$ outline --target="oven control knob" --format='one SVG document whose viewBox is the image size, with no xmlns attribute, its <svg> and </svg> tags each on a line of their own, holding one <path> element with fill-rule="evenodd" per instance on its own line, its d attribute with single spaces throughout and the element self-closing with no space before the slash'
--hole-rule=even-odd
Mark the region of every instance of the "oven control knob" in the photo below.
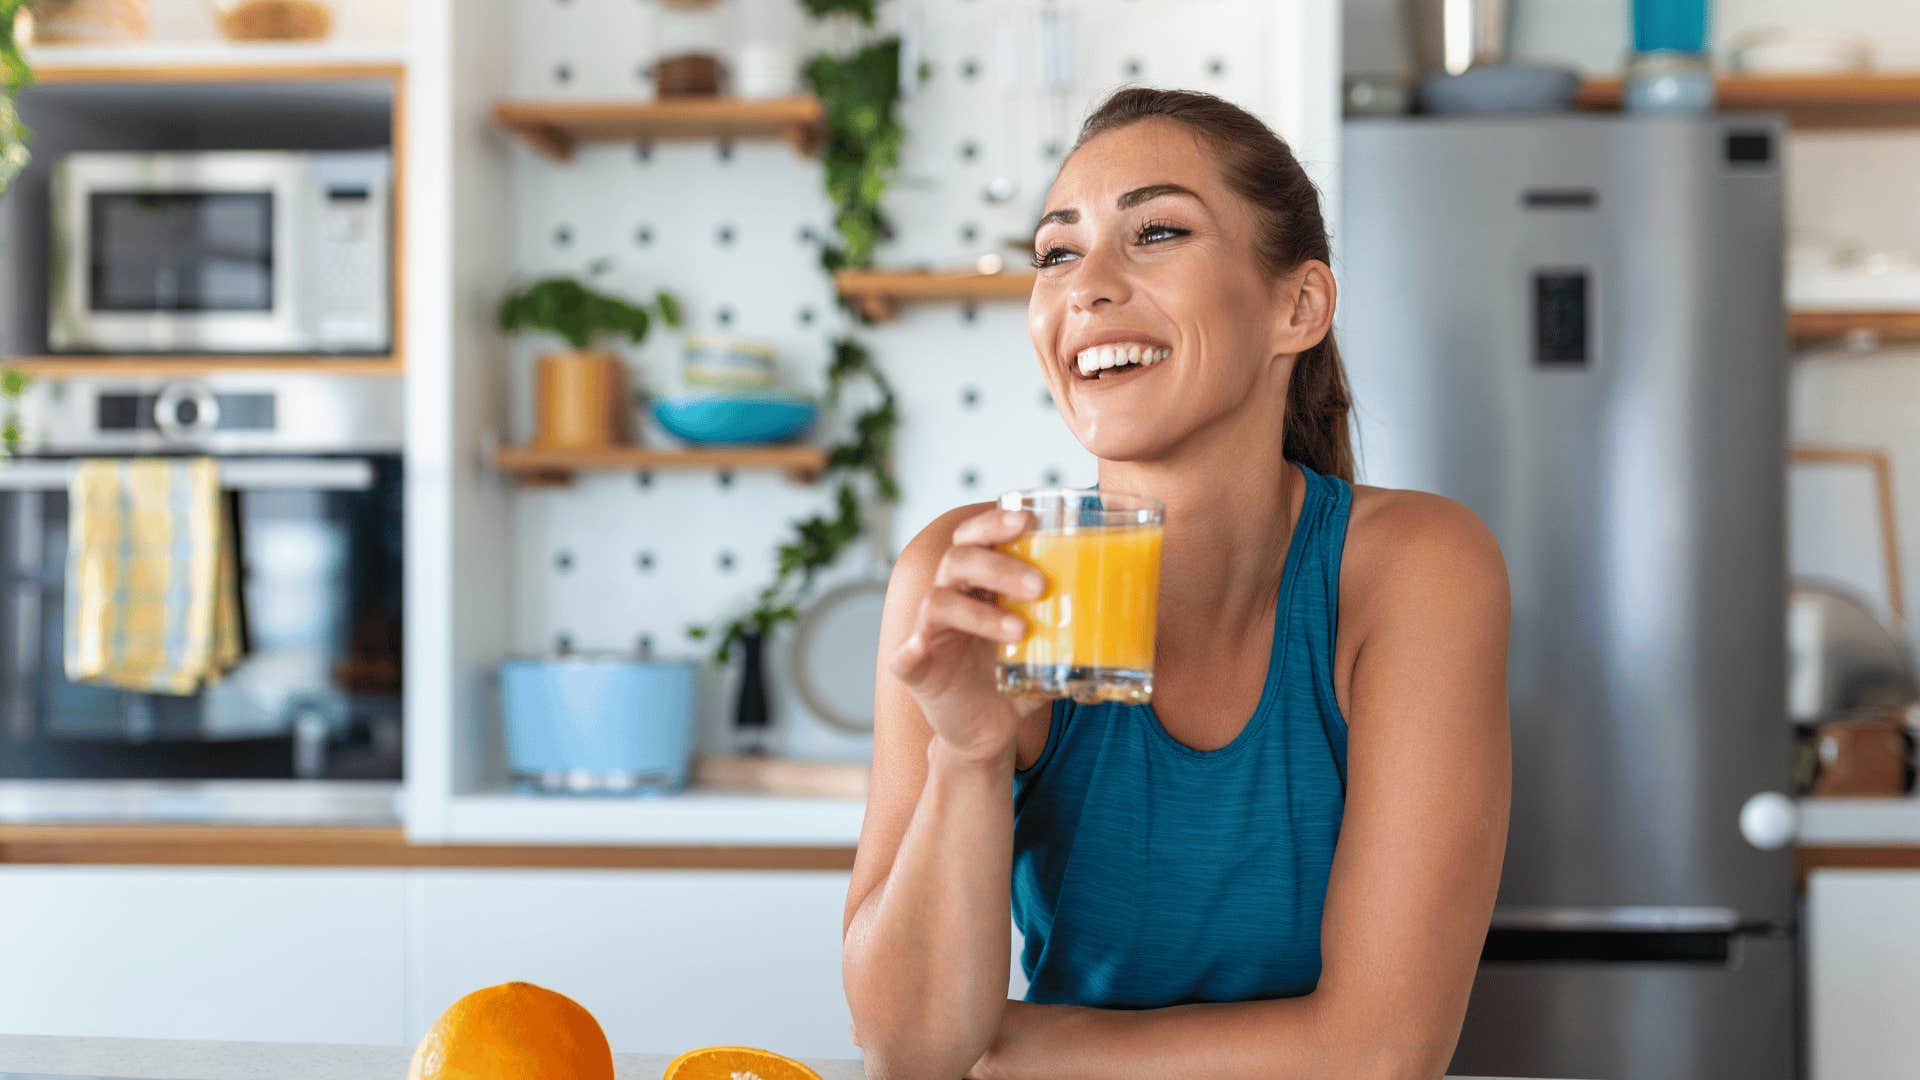
<svg viewBox="0 0 1920 1080">
<path fill-rule="evenodd" d="M 165 437 L 178 438 L 211 432 L 217 428 L 219 417 L 218 403 L 211 391 L 201 386 L 175 384 L 167 387 L 157 396 L 154 406 L 154 425 Z"/>
</svg>

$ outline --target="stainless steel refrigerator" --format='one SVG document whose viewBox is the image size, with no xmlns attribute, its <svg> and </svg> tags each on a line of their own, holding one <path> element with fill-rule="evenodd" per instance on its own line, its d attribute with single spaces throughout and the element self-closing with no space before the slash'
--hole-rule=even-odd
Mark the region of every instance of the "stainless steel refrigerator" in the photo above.
<svg viewBox="0 0 1920 1080">
<path fill-rule="evenodd" d="M 1439 492 L 1470 505 L 1496 532 L 1510 569 L 1514 618 L 1509 670 L 1515 795 L 1499 904 L 1452 1071 L 1487 1075 L 1768 1080 L 1797 1072 L 1793 867 L 1782 836 L 1742 830 L 1765 822 L 1766 794 L 1789 791 L 1790 727 L 1785 718 L 1785 333 L 1783 316 L 1781 130 L 1773 118 L 1569 118 L 1352 121 L 1344 130 L 1340 332 L 1355 391 L 1363 482 Z"/>
</svg>

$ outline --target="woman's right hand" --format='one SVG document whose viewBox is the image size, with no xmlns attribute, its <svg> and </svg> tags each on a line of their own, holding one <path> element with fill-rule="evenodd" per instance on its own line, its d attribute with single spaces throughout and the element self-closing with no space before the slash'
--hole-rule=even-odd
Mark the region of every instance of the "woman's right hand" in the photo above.
<svg viewBox="0 0 1920 1080">
<path fill-rule="evenodd" d="M 996 603 L 994 595 L 1023 600 L 1038 598 L 1045 590 L 1045 577 L 1033 565 L 991 546 L 1013 540 L 1027 530 L 1030 514 L 993 508 L 970 517 L 954 528 L 952 543 L 939 562 L 929 591 L 922 597 L 912 631 L 888 659 L 889 670 L 909 689 L 945 751 L 976 761 L 992 761 L 1011 752 L 1024 712 L 1020 699 L 998 693 L 995 683 L 995 664 L 1002 645 L 1019 642 L 1026 632 L 1025 619 Z"/>
</svg>

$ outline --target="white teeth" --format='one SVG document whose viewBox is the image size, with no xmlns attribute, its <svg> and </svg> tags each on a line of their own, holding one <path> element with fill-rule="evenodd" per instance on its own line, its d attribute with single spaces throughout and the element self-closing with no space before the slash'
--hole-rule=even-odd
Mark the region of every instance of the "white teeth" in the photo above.
<svg viewBox="0 0 1920 1080">
<path fill-rule="evenodd" d="M 1091 376 L 1100 371 L 1131 364 L 1150 366 L 1168 358 L 1171 353 L 1171 347 L 1159 347 L 1138 343 L 1094 346 L 1081 351 L 1074 360 L 1081 375 Z"/>
</svg>

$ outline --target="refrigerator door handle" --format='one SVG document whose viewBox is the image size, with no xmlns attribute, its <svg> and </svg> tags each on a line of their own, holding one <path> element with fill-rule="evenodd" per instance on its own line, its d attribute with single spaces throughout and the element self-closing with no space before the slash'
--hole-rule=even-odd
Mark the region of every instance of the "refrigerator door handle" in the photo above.
<svg viewBox="0 0 1920 1080">
<path fill-rule="evenodd" d="M 1737 912 L 1729 908 L 1713 907 L 1641 906 L 1580 907 L 1534 907 L 1500 906 L 1492 914 L 1491 930 L 1574 932 L 1727 933 L 1739 929 L 1742 924 Z"/>
</svg>

